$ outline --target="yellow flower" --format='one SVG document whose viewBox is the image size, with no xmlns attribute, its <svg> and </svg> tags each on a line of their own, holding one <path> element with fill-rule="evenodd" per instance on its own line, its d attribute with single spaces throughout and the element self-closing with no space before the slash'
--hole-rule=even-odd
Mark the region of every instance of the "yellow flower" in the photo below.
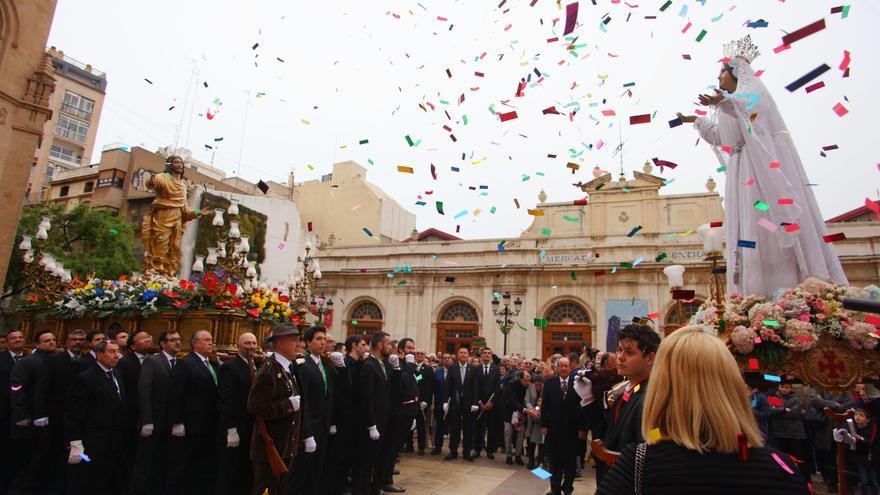
<svg viewBox="0 0 880 495">
<path fill-rule="evenodd" d="M 280 317 L 279 316 L 279 314 L 277 313 L 273 313 L 273 316 L 276 318 Z"/>
<path fill-rule="evenodd" d="M 94 288 L 94 285 L 90 283 L 84 286 L 84 290 L 90 290 Z"/>
</svg>

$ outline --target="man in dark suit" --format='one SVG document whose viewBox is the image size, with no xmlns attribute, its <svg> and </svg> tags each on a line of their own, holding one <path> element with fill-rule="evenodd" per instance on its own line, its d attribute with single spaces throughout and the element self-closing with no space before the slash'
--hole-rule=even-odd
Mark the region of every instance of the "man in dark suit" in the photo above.
<svg viewBox="0 0 880 495">
<path fill-rule="evenodd" d="M 307 348 L 306 358 L 297 361 L 297 370 L 305 396 L 303 419 L 303 452 L 297 457 L 292 478 L 293 489 L 292 493 L 317 495 L 322 476 L 329 434 L 332 426 L 335 434 L 335 425 L 331 425 L 332 416 L 332 402 L 331 369 L 321 359 L 325 344 L 326 332 L 324 326 L 313 326 L 306 331 L 304 338 Z"/>
<path fill-rule="evenodd" d="M 218 397 L 216 364 L 208 360 L 214 349 L 213 337 L 209 331 L 199 330 L 191 335 L 191 353 L 178 361 L 171 373 L 171 390 L 168 412 L 172 438 L 169 447 L 170 451 L 166 494 L 212 494 L 215 487 L 214 475 L 217 457 L 216 440 L 218 417 L 217 401 Z"/>
<path fill-rule="evenodd" d="M 353 468 L 352 495 L 369 495 L 381 492 L 383 482 L 378 457 L 382 439 L 387 433 L 387 425 L 390 407 L 390 373 L 384 361 L 391 353 L 390 336 L 384 332 L 377 332 L 371 337 L 370 344 L 371 353 L 361 362 L 359 381 L 359 395 L 361 412 L 357 418 L 356 443 L 360 455 L 356 459 Z"/>
<path fill-rule="evenodd" d="M 349 470 L 344 466 L 346 457 L 352 448 L 350 438 L 346 438 L 342 433 L 343 412 L 342 406 L 345 399 L 344 394 L 348 393 L 349 387 L 348 371 L 344 352 L 344 343 L 337 343 L 334 336 L 328 333 L 325 340 L 324 352 L 322 357 L 325 363 L 329 360 L 330 366 L 327 366 L 331 376 L 330 382 L 332 401 L 332 417 L 330 421 L 331 426 L 322 473 L 321 488 L 321 494 L 332 494 L 341 493 L 344 487 Z"/>
<path fill-rule="evenodd" d="M 45 466 L 44 476 L 52 481 L 53 493 L 63 493 L 66 485 L 67 445 L 64 436 L 63 423 L 70 383 L 75 374 L 73 364 L 82 351 L 85 340 L 85 331 L 77 329 L 69 332 L 66 339 L 65 351 L 50 354 L 46 359 L 45 368 L 38 381 L 34 399 L 35 417 L 34 424 L 42 424 L 48 421 L 48 436 L 45 443 L 38 448 L 40 459 L 37 463 Z"/>
<path fill-rule="evenodd" d="M 56 348 L 55 336 L 51 330 L 44 329 L 34 333 L 35 351 L 18 360 L 13 367 L 10 378 L 9 388 L 10 392 L 11 422 L 10 438 L 14 441 L 13 448 L 22 463 L 12 487 L 17 487 L 25 493 L 31 491 L 40 492 L 46 489 L 48 482 L 43 473 L 45 469 L 42 447 L 48 442 L 48 422 L 45 411 L 38 418 L 35 400 L 37 386 L 46 371 L 46 361 Z"/>
<path fill-rule="evenodd" d="M 434 392 L 433 388 L 434 382 L 434 371 L 427 359 L 425 351 L 418 347 L 415 351 L 415 357 L 416 361 L 414 374 L 417 381 L 419 400 L 419 411 L 416 417 L 416 432 L 418 447 L 418 455 L 423 457 L 427 441 L 428 432 L 427 421 Z M 410 437 L 408 444 L 412 445 L 412 440 Z"/>
<path fill-rule="evenodd" d="M 268 490 L 269 495 L 281 495 L 286 493 L 288 476 L 298 450 L 301 439 L 302 411 L 301 407 L 302 393 L 292 360 L 297 356 L 299 341 L 299 330 L 294 324 L 281 324 L 273 327 L 269 338 L 275 352 L 267 358 L 255 377 L 248 397 L 247 410 L 254 418 L 255 424 L 250 450 L 250 456 L 253 462 L 254 479 L 253 494 L 261 494 Z M 286 469 L 283 473 L 273 473 L 267 456 L 266 445 L 261 432 L 263 427 L 275 450 Z"/>
<path fill-rule="evenodd" d="M 106 339 L 106 335 L 104 331 L 95 329 L 86 333 L 86 347 L 88 351 L 77 358 L 77 359 L 74 363 L 74 369 L 76 373 L 80 373 L 92 367 L 96 361 L 96 354 L 94 350 L 98 344 Z"/>
<path fill-rule="evenodd" d="M 64 417 L 64 427 L 65 439 L 70 445 L 67 495 L 116 495 L 125 491 L 128 470 L 123 451 L 123 440 L 125 425 L 125 385 L 115 370 L 121 355 L 116 341 L 99 342 L 94 348 L 96 365 L 74 377 L 71 383 L 67 410 Z"/>
<path fill-rule="evenodd" d="M 119 346 L 121 358 L 118 364 L 117 373 L 124 383 L 127 392 L 125 398 L 126 405 L 125 426 L 125 434 L 123 440 L 126 462 L 129 467 L 133 466 L 136 458 L 138 435 L 138 380 L 143 361 L 148 357 L 149 351 L 153 344 L 152 336 L 148 332 L 138 331 L 127 341 L 130 352 L 124 353 L 125 347 L 119 344 L 119 339 L 114 340 Z M 119 335 L 126 333 L 120 331 Z"/>
<path fill-rule="evenodd" d="M 132 471 L 130 493 L 134 495 L 150 494 L 159 495 L 164 493 L 168 458 L 168 445 L 170 437 L 170 428 L 168 413 L 171 385 L 171 372 L 177 362 L 177 355 L 181 347 L 181 339 L 177 330 L 166 330 L 159 336 L 159 346 L 161 351 L 143 360 L 137 384 L 139 440 L 134 467 Z"/>
<path fill-rule="evenodd" d="M 252 374 L 253 358 L 257 348 L 257 337 L 251 333 L 242 333 L 237 340 L 237 354 L 231 359 L 223 363 L 218 373 L 219 421 L 218 435 L 221 440 L 220 460 L 217 472 L 216 493 L 223 494 L 249 495 L 253 487 L 253 473 L 249 455 L 253 428 L 253 416 L 247 412 L 247 402 L 252 382 Z"/>
<path fill-rule="evenodd" d="M 542 434 L 547 442 L 547 451 L 551 460 L 551 475 L 550 482 L 552 495 L 572 494 L 576 462 L 578 452 L 578 434 L 581 424 L 580 405 L 581 399 L 574 388 L 569 359 L 564 357 L 557 360 L 556 375 L 547 380 L 543 388 L 540 425 Z"/>
<path fill-rule="evenodd" d="M 447 431 L 447 415 L 448 405 L 444 408 L 448 401 L 446 394 L 446 382 L 449 369 L 453 361 L 451 354 L 445 354 L 442 359 L 441 364 L 434 373 L 433 388 L 433 412 L 435 423 L 435 427 L 434 438 L 430 455 L 436 455 L 442 452 L 443 441 Z"/>
<path fill-rule="evenodd" d="M 380 455 L 383 475 L 383 491 L 390 493 L 399 493 L 405 491 L 404 487 L 393 483 L 394 465 L 407 437 L 412 438 L 412 431 L 415 424 L 415 418 L 419 410 L 420 399 L 418 395 L 418 387 L 415 375 L 414 341 L 407 337 L 397 341 L 397 354 L 389 355 L 388 362 L 391 369 L 390 390 L 391 405 L 386 438 L 388 442 L 386 447 L 384 444 Z"/>
<path fill-rule="evenodd" d="M 23 358 L 24 336 L 20 330 L 12 330 L 3 336 L 6 341 L 6 349 L 0 353 L 0 493 L 5 493 L 11 484 L 18 470 L 23 467 L 22 460 L 14 449 L 16 442 L 10 440 L 11 409 L 10 404 L 10 380 L 13 368 L 16 362 Z"/>
<path fill-rule="evenodd" d="M 369 343 L 360 335 L 350 335 L 346 340 L 345 348 L 349 350 L 343 361 L 343 367 L 337 367 L 338 379 L 334 381 L 334 422 L 337 428 L 337 433 L 330 439 L 330 449 L 325 465 L 322 487 L 328 495 L 341 495 L 351 476 L 351 470 L 357 451 L 355 444 L 356 421 L 359 411 L 358 382 L 361 362 L 364 356 L 369 350 Z"/>
<path fill-rule="evenodd" d="M 449 414 L 447 418 L 450 434 L 449 453 L 443 460 L 451 460 L 457 458 L 457 450 L 462 438 L 463 431 L 462 458 L 467 461 L 474 461 L 470 451 L 474 446 L 474 434 L 476 413 L 479 409 L 479 402 L 477 398 L 477 368 L 469 364 L 469 352 L 467 348 L 460 348 L 457 353 L 458 361 L 450 367 L 445 386 L 446 394 L 449 402 L 443 406 L 444 412 Z"/>
<path fill-rule="evenodd" d="M 479 404 L 478 419 L 476 423 L 476 434 L 474 450 L 474 457 L 479 457 L 481 450 L 485 448 L 487 459 L 494 459 L 494 453 L 498 446 L 498 427 L 499 409 L 494 406 L 501 403 L 500 388 L 500 370 L 492 361 L 492 349 L 485 347 L 480 350 L 480 364 L 477 374 L 477 397 Z"/>
<path fill-rule="evenodd" d="M 660 338 L 657 332 L 647 325 L 631 324 L 618 331 L 617 364 L 619 374 L 627 378 L 626 384 L 619 387 L 613 403 L 610 407 L 606 430 L 601 438 L 607 449 L 619 452 L 623 450 L 627 445 L 644 441 L 641 434 L 642 412 L 644 400 L 647 390 L 649 377 L 660 342 Z M 597 483 L 600 483 L 609 467 L 602 462 L 597 461 Z M 596 414 L 596 409 L 587 407 L 593 398 L 588 396 L 585 400 L 581 415 Z M 586 417 L 584 424 L 595 423 L 595 418 Z M 587 393 L 584 389 L 578 391 L 579 395 Z M 597 396 L 594 400 L 603 400 Z"/>
</svg>

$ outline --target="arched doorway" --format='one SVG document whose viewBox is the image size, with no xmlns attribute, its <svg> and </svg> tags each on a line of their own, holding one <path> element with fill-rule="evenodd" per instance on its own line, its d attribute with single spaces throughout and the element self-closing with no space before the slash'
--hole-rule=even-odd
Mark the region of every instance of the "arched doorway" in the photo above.
<svg viewBox="0 0 880 495">
<path fill-rule="evenodd" d="M 581 354 L 584 343 L 591 344 L 592 338 L 592 326 L 589 314 L 583 306 L 570 300 L 555 303 L 546 313 L 547 327 L 543 329 L 542 338 L 542 356 L 545 360 L 554 354 L 567 354 L 573 352 Z"/>
<path fill-rule="evenodd" d="M 681 310 L 677 309 L 675 304 L 671 305 L 666 312 L 666 318 L 664 326 L 664 336 L 667 336 L 686 325 L 704 302 L 698 299 L 694 299 L 688 302 L 681 301 Z"/>
<path fill-rule="evenodd" d="M 365 300 L 355 304 L 351 312 L 347 321 L 347 335 L 361 335 L 369 338 L 373 334 L 382 330 L 383 326 L 383 314 L 381 308 L 374 302 L 369 300 Z"/>
<path fill-rule="evenodd" d="M 440 313 L 437 326 L 437 351 L 447 353 L 454 353 L 461 347 L 470 348 L 479 332 L 479 320 L 477 310 L 471 305 L 463 300 L 449 303 Z"/>
</svg>

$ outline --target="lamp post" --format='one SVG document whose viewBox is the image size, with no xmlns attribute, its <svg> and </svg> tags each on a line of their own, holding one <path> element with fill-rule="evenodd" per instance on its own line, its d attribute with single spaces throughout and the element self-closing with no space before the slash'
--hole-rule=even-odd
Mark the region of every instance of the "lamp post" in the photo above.
<svg viewBox="0 0 880 495">
<path fill-rule="evenodd" d="M 497 317 L 496 321 L 499 325 L 504 336 L 503 353 L 505 356 L 507 353 L 507 346 L 508 336 L 513 326 L 513 322 L 512 318 L 520 314 L 523 302 L 517 297 L 513 303 L 515 309 L 511 309 L 510 304 L 511 296 L 510 292 L 504 292 L 501 296 L 501 300 L 496 296 L 491 300 L 493 314 Z"/>
<path fill-rule="evenodd" d="M 321 295 L 311 300 L 310 306 L 310 310 L 317 318 L 317 322 L 323 326 L 325 314 L 329 313 L 333 308 L 333 302 L 331 298 L 326 298 L 322 295 Z"/>
</svg>

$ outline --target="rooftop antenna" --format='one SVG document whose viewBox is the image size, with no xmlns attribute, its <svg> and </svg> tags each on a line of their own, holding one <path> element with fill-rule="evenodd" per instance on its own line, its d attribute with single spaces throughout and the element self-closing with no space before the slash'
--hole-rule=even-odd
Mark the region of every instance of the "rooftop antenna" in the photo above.
<svg viewBox="0 0 880 495">
<path fill-rule="evenodd" d="M 619 144 L 615 148 L 612 154 L 612 157 L 618 157 L 620 162 L 620 176 L 625 178 L 624 167 L 624 146 L 626 142 L 628 142 L 629 138 L 625 141 L 622 140 L 622 130 L 619 122 L 618 126 L 619 128 Z"/>
<path fill-rule="evenodd" d="M 186 57 L 191 63 L 192 67 L 190 73 L 190 77 L 187 86 L 186 94 L 183 108 L 181 110 L 181 115 L 175 136 L 175 146 L 174 144 L 175 152 L 179 145 L 179 140 L 184 118 L 186 115 L 186 109 L 188 105 L 190 94 L 193 90 L 194 80 L 198 74 L 198 70 L 196 66 L 196 61 L 191 58 Z M 190 117 L 190 125 L 192 119 Z"/>
</svg>

